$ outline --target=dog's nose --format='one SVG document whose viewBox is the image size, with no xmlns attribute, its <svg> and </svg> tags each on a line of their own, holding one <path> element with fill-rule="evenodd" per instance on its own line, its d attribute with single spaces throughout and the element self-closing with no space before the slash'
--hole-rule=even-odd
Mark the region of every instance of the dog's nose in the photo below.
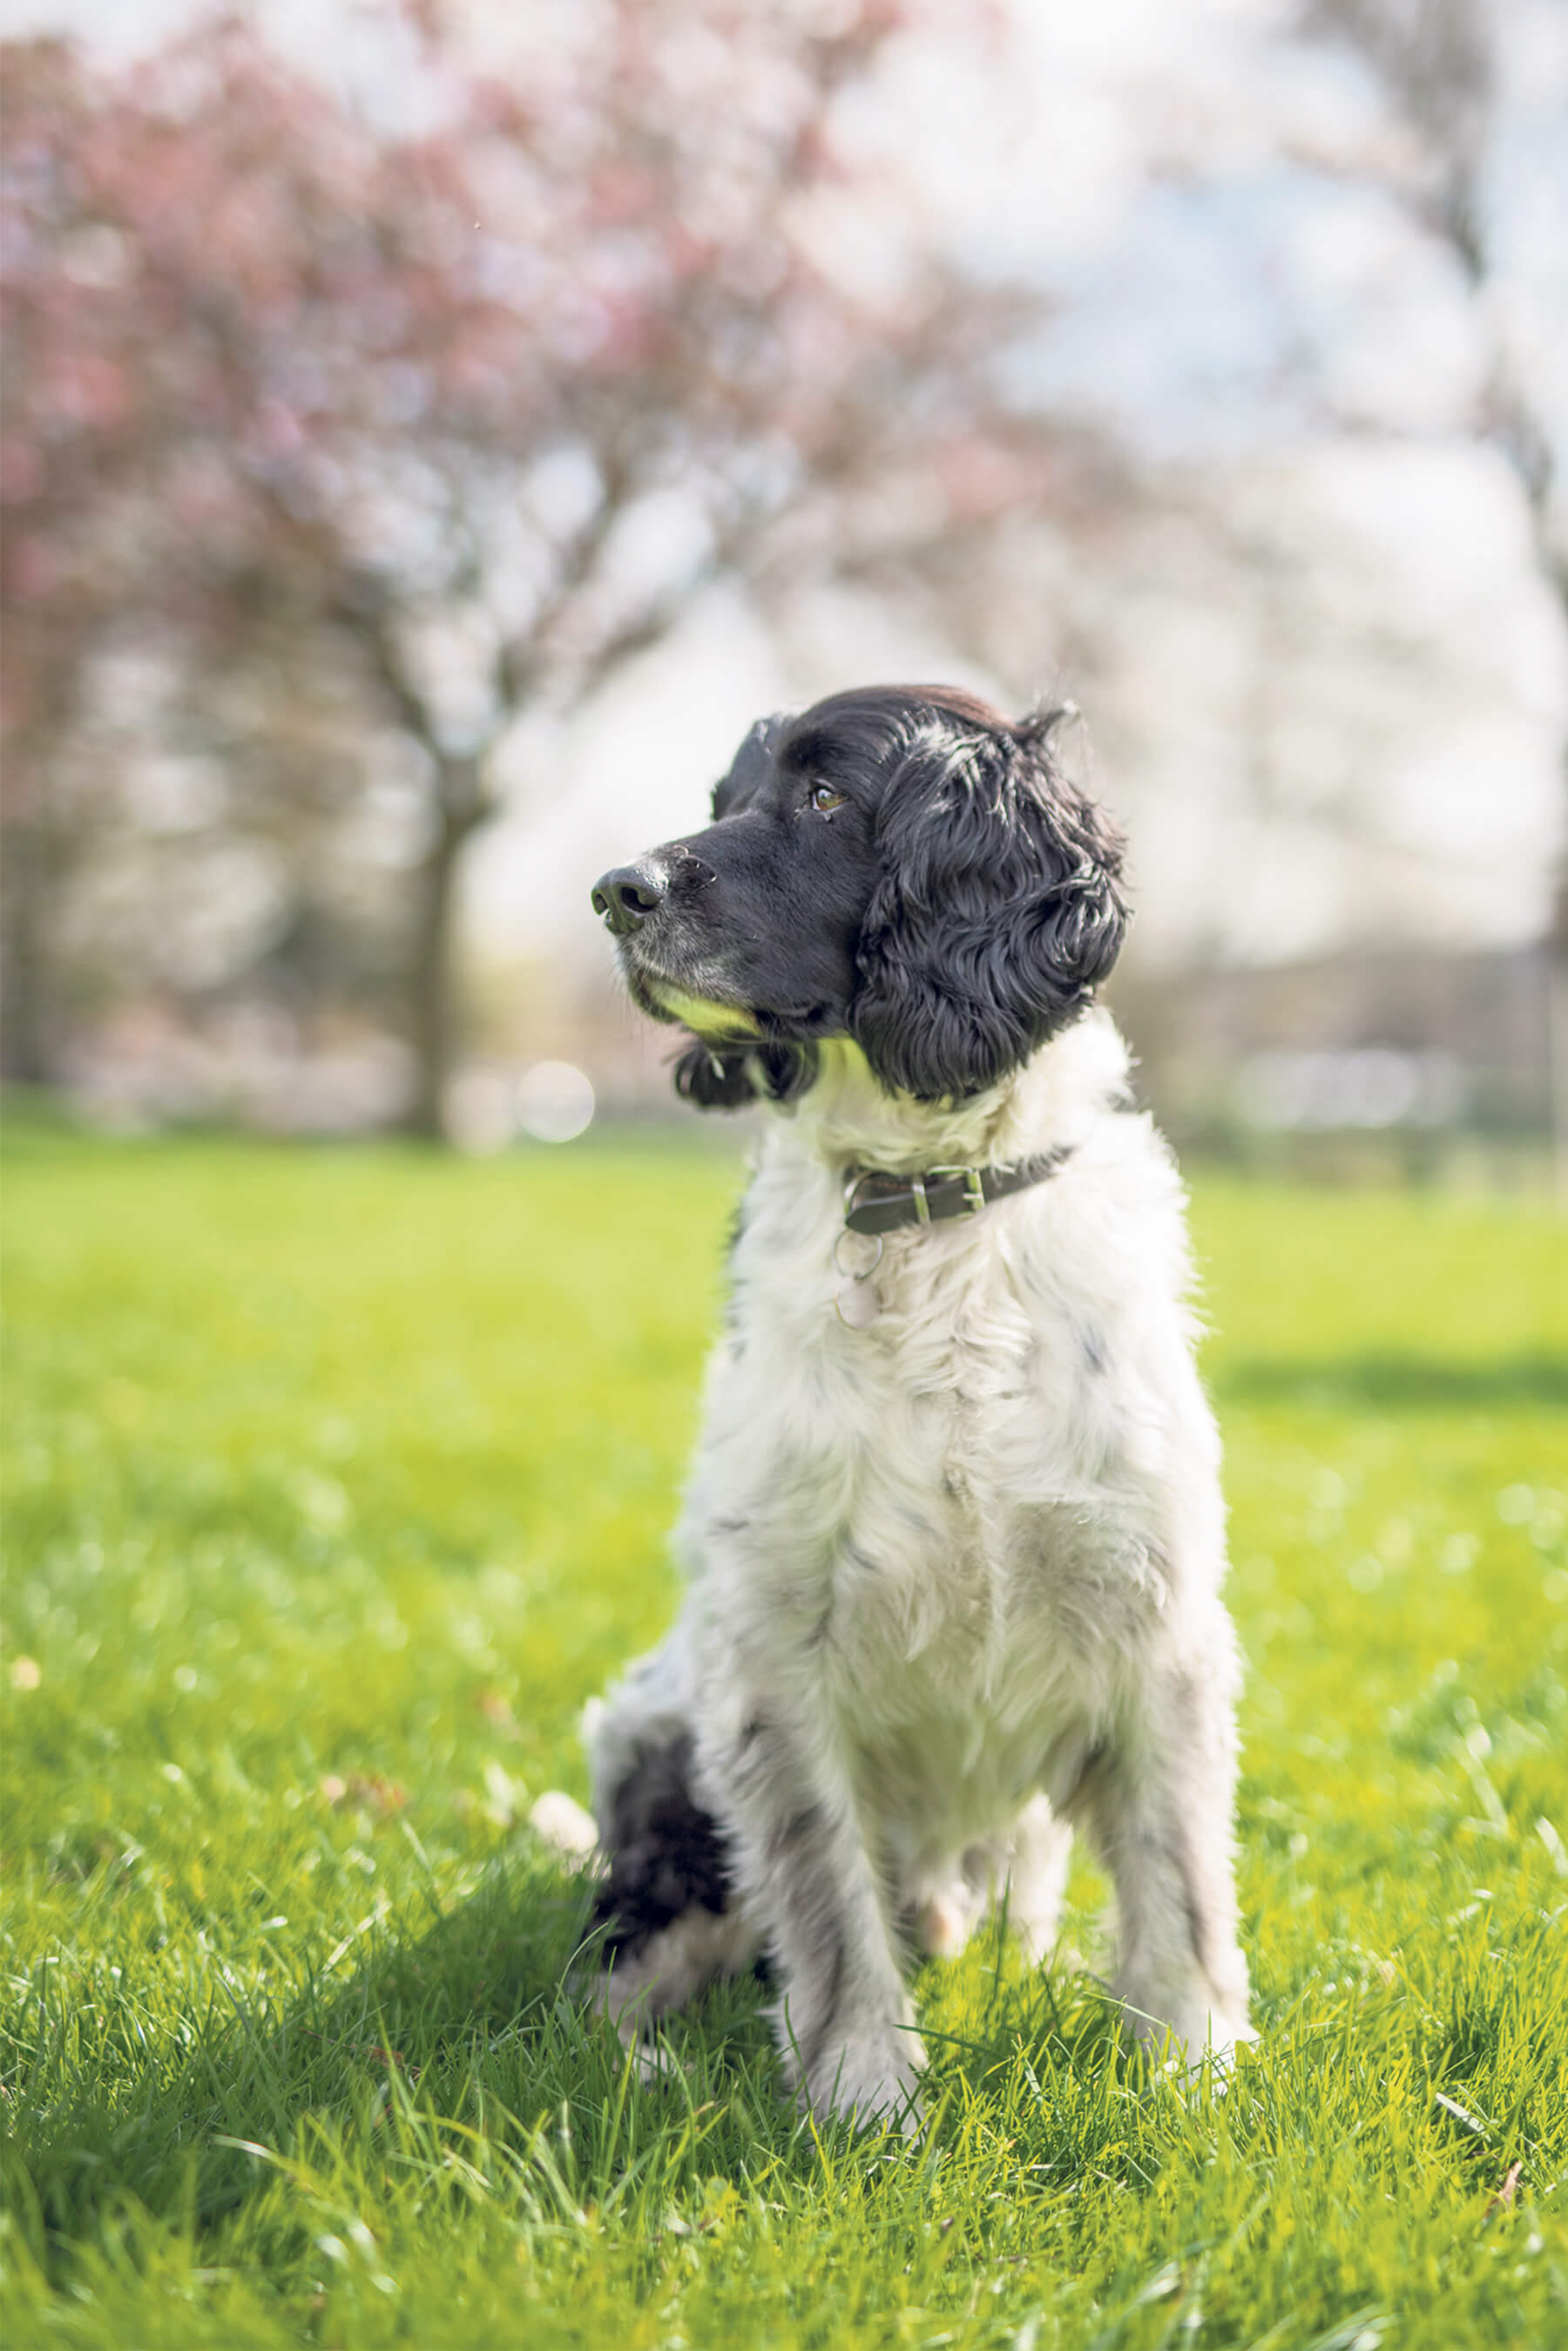
<svg viewBox="0 0 1568 2351">
<path fill-rule="evenodd" d="M 593 910 L 605 918 L 609 930 L 619 936 L 635 931 L 654 913 L 666 893 L 665 879 L 656 867 L 647 863 L 617 868 L 600 877 L 590 894 Z"/>
</svg>

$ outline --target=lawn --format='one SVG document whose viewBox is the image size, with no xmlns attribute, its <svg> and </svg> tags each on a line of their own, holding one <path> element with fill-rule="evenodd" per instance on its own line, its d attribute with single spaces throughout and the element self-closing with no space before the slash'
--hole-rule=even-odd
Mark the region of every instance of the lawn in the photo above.
<svg viewBox="0 0 1568 2351">
<path fill-rule="evenodd" d="M 1568 2341 L 1568 1232 L 1540 1206 L 1199 1184 L 1195 1205 L 1232 1510 L 1232 1597 L 1248 1657 L 1240 1884 L 1262 2039 L 1222 2098 L 1124 2058 L 1085 1960 L 1027 1975 L 990 1939 L 917 1985 L 934 2073 L 932 2126 L 918 2147 L 812 2132 L 781 2101 L 755 1984 L 726 1988 L 675 2028 L 672 2078 L 645 2085 L 561 1991 L 584 1903 L 524 1825 L 544 1787 L 584 1788 L 574 1726 L 580 1702 L 665 1624 L 673 1593 L 661 1546 L 693 1421 L 736 1164 L 686 1144 L 598 1143 L 480 1165 L 388 1150 L 297 1152 L 213 1141 L 96 1143 L 20 1124 L 6 1164 L 4 2042 L 5 2344 L 127 2346 L 920 2345 L 1341 2351 Z M 1069 1941 L 1093 1964 L 1099 1885 L 1077 1868 Z"/>
</svg>

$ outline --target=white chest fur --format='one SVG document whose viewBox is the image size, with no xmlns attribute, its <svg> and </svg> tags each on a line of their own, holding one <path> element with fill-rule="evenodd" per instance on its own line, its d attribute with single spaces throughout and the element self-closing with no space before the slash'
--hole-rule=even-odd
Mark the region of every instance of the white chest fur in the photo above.
<svg viewBox="0 0 1568 2351">
<path fill-rule="evenodd" d="M 1016 1805 L 1021 1783 L 1045 1773 L 1054 1742 L 1080 1746 L 1112 1707 L 1126 1653 L 1154 1639 L 1194 1578 L 1211 1587 L 1216 1574 L 1212 1427 L 1190 1364 L 1180 1193 L 1167 1153 L 1146 1122 L 1116 1107 L 1126 1060 L 1110 1022 L 1098 1015 L 1050 1046 L 1002 1096 L 963 1106 L 934 1143 L 929 1109 L 901 1123 L 844 1051 L 795 1120 L 776 1122 L 760 1155 L 733 1258 L 731 1324 L 710 1369 L 705 1430 L 689 1491 L 681 1544 L 694 1585 L 775 1685 L 796 1674 L 831 1690 L 841 1735 L 873 1785 L 886 1779 L 927 1802 L 938 1789 L 967 1817 Z M 1064 1143 L 1074 1153 L 1058 1176 L 973 1217 L 889 1235 L 875 1277 L 881 1311 L 866 1328 L 848 1328 L 836 1312 L 845 1165 L 1003 1163 Z"/>
<path fill-rule="evenodd" d="M 594 1710 L 588 1739 L 619 1954 L 606 1998 L 622 2018 L 661 2011 L 767 1941 L 781 1980 L 780 2041 L 813 2102 L 876 2112 L 908 2096 L 921 2061 L 899 1968 L 903 1938 L 955 1949 L 993 1886 L 1032 1956 L 1049 1949 L 1066 1867 L 1068 1823 L 1087 1824 L 1115 1880 L 1120 1923 L 1116 1986 L 1138 2034 L 1221 2050 L 1250 2033 L 1230 1869 L 1236 1649 L 1218 1593 L 1225 1560 L 1216 1432 L 1194 1368 L 1181 1193 L 1169 1156 L 1147 1123 L 1122 1107 L 1126 1056 L 1109 1019 L 1096 1013 L 1052 1041 L 1006 1084 L 948 1114 L 881 1094 L 851 1049 L 833 1047 L 795 1113 L 771 1120 L 744 1204 L 725 1331 L 710 1366 L 704 1422 L 680 1531 L 689 1596 L 670 1635 Z M 845 1170 L 1010 1164 L 1068 1145 L 1060 1172 L 972 1217 L 888 1236 L 876 1319 L 848 1329 L 836 1312 Z M 700 1861 L 722 1834 L 731 1897 L 717 1914 Z"/>
</svg>

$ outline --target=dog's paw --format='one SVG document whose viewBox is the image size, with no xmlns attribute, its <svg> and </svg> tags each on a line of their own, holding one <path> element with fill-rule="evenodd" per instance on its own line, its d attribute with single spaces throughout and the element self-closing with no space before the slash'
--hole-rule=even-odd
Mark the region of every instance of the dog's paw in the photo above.
<svg viewBox="0 0 1568 2351">
<path fill-rule="evenodd" d="M 803 2103 L 819 2120 L 833 2118 L 851 2121 L 857 2128 L 889 2127 L 913 2138 L 922 2126 L 923 2117 L 919 2094 L 919 2079 L 927 2057 L 922 2044 L 913 2032 L 884 2027 L 852 2032 L 841 2039 L 830 2038 L 821 2057 L 809 2067 L 800 2095 Z"/>
<path fill-rule="evenodd" d="M 916 1926 L 919 1947 L 926 1956 L 949 1961 L 961 1955 L 968 1943 L 979 1907 L 978 1902 L 967 1896 L 967 1890 L 949 1889 L 929 1895 L 917 1914 Z"/>
<path fill-rule="evenodd" d="M 683 2007 L 713 1979 L 742 1972 L 756 1954 L 760 1938 L 745 1914 L 738 1908 L 717 1914 L 696 1905 L 658 1930 L 630 1944 L 608 1939 L 573 1969 L 567 1981 L 568 1996 L 582 2002 L 591 2015 L 611 2022 L 627 2048 L 645 2037 L 662 2017 Z"/>
<path fill-rule="evenodd" d="M 1260 2037 L 1242 2011 L 1240 2016 L 1196 2009 L 1179 2014 L 1169 2026 L 1142 2017 L 1134 2021 L 1134 2034 L 1164 2073 L 1188 2079 L 1196 2077 L 1207 2057 L 1214 2086 L 1222 2092 L 1235 2072 L 1238 2051 Z"/>
<path fill-rule="evenodd" d="M 1243 2016 L 1236 2020 L 1216 2015 L 1210 2022 L 1209 2055 L 1214 2079 L 1218 2086 L 1224 2087 L 1235 2072 L 1238 2054 L 1241 2049 L 1259 2041 L 1258 2032 Z"/>
</svg>

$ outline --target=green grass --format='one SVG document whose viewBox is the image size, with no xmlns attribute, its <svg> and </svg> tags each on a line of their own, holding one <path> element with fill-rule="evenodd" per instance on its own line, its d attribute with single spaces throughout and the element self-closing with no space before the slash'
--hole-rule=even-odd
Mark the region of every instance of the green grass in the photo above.
<svg viewBox="0 0 1568 2351">
<path fill-rule="evenodd" d="M 539 1790 L 583 1785 L 574 1726 L 580 1701 L 665 1624 L 673 1594 L 661 1545 L 689 1442 L 734 1166 L 692 1151 L 602 1144 L 475 1166 L 387 1151 L 298 1154 L 211 1142 L 105 1144 L 22 1128 L 7 1166 L 3 2043 L 8 2346 L 936 2345 L 1336 2351 L 1568 2342 L 1568 1235 L 1542 1209 L 1203 1185 L 1194 1217 L 1216 1333 L 1206 1360 L 1227 1436 L 1237 1614 L 1249 1657 L 1240 1882 L 1263 2040 L 1224 2098 L 1146 2074 L 1120 2053 L 1094 1978 L 1063 1965 L 1029 1978 L 990 1940 L 917 1986 L 934 2067 L 933 2125 L 919 2147 L 812 2133 L 783 2103 L 753 1984 L 715 1992 L 673 2032 L 684 2070 L 645 2086 L 561 1996 L 582 1899 L 521 1824 Z M 1090 1951 L 1098 1889 L 1086 1865 L 1075 1876 L 1072 1938 Z"/>
</svg>

